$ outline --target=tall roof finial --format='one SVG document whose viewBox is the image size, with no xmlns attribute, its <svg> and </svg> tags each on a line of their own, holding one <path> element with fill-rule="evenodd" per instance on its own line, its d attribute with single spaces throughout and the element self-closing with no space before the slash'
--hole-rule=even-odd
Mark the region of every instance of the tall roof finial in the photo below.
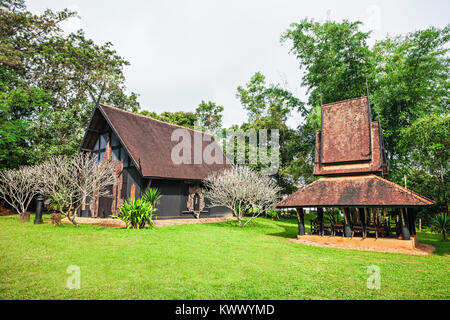
<svg viewBox="0 0 450 320">
<path fill-rule="evenodd" d="M 366 82 L 365 80 L 366 88 L 367 99 L 368 101 L 369 115 L 370 119 L 372 116 L 371 112 L 370 97 L 369 88 L 368 84 L 367 75 L 366 77 Z"/>
<path fill-rule="evenodd" d="M 322 95 L 322 91 L 320 87 L 320 100 L 321 116 L 321 128 L 322 130 L 322 126 L 323 112 L 323 106 Z"/>
<path fill-rule="evenodd" d="M 88 84 L 87 83 L 89 93 L 92 99 L 95 104 L 95 108 L 96 107 L 99 105 L 100 101 L 105 89 L 106 83 L 107 82 L 103 82 L 100 93 L 98 96 L 98 98 L 95 98 L 94 94 L 94 90 L 92 90 L 92 87 Z"/>
<path fill-rule="evenodd" d="M 322 92 L 320 88 L 320 101 L 321 109 L 323 107 L 322 96 Z"/>
</svg>

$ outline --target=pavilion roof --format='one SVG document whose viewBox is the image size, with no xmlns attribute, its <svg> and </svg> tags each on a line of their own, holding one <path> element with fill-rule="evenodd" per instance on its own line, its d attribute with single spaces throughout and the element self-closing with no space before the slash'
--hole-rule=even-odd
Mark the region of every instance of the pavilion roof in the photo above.
<svg viewBox="0 0 450 320">
<path fill-rule="evenodd" d="M 435 202 L 410 190 L 373 174 L 368 175 L 346 176 L 323 177 L 308 185 L 301 188 L 297 191 L 284 199 L 276 205 L 278 208 L 301 207 L 406 207 L 430 206 Z"/>
</svg>

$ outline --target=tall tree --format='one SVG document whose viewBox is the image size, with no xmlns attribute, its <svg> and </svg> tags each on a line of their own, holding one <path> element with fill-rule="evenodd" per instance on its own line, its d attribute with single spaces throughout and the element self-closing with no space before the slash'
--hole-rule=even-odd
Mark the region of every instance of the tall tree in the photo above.
<svg viewBox="0 0 450 320">
<path fill-rule="evenodd" d="M 447 183 L 448 176 L 450 173 L 450 115 L 448 112 L 446 115 L 432 114 L 425 115 L 417 120 L 410 126 L 402 130 L 402 141 L 411 153 L 410 166 L 417 170 L 423 170 L 433 180 L 437 182 L 438 189 L 436 193 L 438 196 L 437 200 L 438 206 L 444 204 L 446 213 L 448 214 L 449 190 Z M 429 190 L 424 190 L 425 194 L 429 194 Z"/>
<path fill-rule="evenodd" d="M 0 96 L 0 121 L 15 121 L 17 126 L 3 125 L 0 143 L 12 141 L 13 145 L 7 151 L 15 160 L 7 164 L 0 162 L 0 166 L 13 166 L 40 161 L 52 155 L 73 154 L 77 150 L 94 105 L 102 92 L 102 101 L 113 104 L 121 108 L 136 111 L 139 106 L 136 93 L 126 94 L 125 80 L 122 69 L 129 63 L 114 51 L 111 43 L 100 45 L 85 37 L 83 30 L 65 36 L 61 28 L 61 22 L 74 17 L 77 13 L 66 9 L 58 12 L 47 10 L 40 16 L 27 11 L 24 0 L 1 0 L 0 5 L 0 86 L 4 90 Z"/>
<path fill-rule="evenodd" d="M 300 64 L 300 70 L 304 71 L 301 84 L 309 90 L 308 106 L 317 105 L 320 101 L 320 94 L 322 94 L 323 104 L 365 95 L 366 91 L 365 82 L 372 72 L 373 66 L 370 59 L 371 53 L 367 44 L 370 32 L 362 32 L 359 28 L 362 23 L 358 21 L 354 22 L 344 21 L 340 23 L 329 21 L 322 23 L 307 19 L 303 19 L 298 23 L 293 23 L 290 27 L 281 37 L 281 43 L 290 41 L 291 45 L 290 51 L 295 54 Z"/>
<path fill-rule="evenodd" d="M 199 122 L 202 127 L 210 131 L 214 131 L 220 128 L 222 124 L 222 114 L 224 107 L 218 105 L 214 102 L 210 101 L 206 102 L 202 100 L 202 101 L 199 105 L 196 110 L 197 117 Z"/>
<path fill-rule="evenodd" d="M 282 193 L 289 193 L 293 191 L 292 181 L 290 178 L 286 169 L 287 165 L 293 156 L 294 149 L 289 147 L 291 142 L 296 140 L 295 131 L 289 128 L 286 123 L 292 111 L 303 111 L 303 104 L 300 100 L 287 90 L 282 88 L 279 84 L 266 84 L 265 76 L 257 71 L 251 78 L 245 87 L 238 86 L 237 91 L 237 97 L 248 114 L 248 123 L 242 124 L 241 129 L 245 130 L 254 129 L 256 130 L 263 129 L 269 130 L 274 129 L 279 129 L 280 160 L 279 167 L 275 177 L 279 186 L 283 188 Z M 253 167 L 258 170 L 258 165 Z"/>
<path fill-rule="evenodd" d="M 391 168 L 394 174 L 401 164 L 407 164 L 409 151 L 404 147 L 408 144 L 402 141 L 401 131 L 425 114 L 449 112 L 448 90 L 449 86 L 449 71 L 448 42 L 450 38 L 449 27 L 441 29 L 430 27 L 430 28 L 383 40 L 376 43 L 373 49 L 373 55 L 376 69 L 373 77 L 375 81 L 371 84 L 371 100 L 374 112 L 380 115 L 385 143 L 388 153 Z"/>
</svg>

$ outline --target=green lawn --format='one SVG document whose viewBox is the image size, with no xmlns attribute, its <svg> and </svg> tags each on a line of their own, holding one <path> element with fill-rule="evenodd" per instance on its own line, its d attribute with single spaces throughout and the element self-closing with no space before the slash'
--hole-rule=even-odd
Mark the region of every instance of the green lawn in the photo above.
<svg viewBox="0 0 450 320">
<path fill-rule="evenodd" d="M 450 299 L 450 242 L 439 242 L 439 236 L 430 234 L 419 234 L 419 241 L 437 246 L 436 254 L 426 256 L 417 256 L 344 250 L 305 246 L 291 243 L 286 240 L 296 236 L 297 225 L 295 220 L 272 221 L 262 218 L 242 229 L 233 222 L 165 227 L 149 230 L 131 230 L 82 225 L 78 229 L 68 223 L 55 227 L 49 224 L 35 225 L 31 222 L 21 223 L 18 216 L 1 216 L 0 221 L 0 299 Z M 81 290 L 66 289 L 67 268 L 70 264 L 81 267 Z M 366 287 L 367 269 L 371 264 L 381 267 L 381 290 L 371 290 Z"/>
</svg>

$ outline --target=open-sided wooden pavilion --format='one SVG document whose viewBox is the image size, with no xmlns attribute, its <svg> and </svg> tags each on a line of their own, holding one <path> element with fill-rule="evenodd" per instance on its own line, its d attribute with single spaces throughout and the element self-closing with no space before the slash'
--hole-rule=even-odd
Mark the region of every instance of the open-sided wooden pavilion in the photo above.
<svg viewBox="0 0 450 320">
<path fill-rule="evenodd" d="M 278 203 L 277 208 L 296 208 L 298 213 L 299 237 L 305 236 L 304 215 L 304 208 L 317 208 L 317 219 L 311 222 L 311 234 L 322 236 L 328 234 L 332 236 L 340 235 L 349 238 L 359 234 L 363 240 L 372 234 L 376 237 L 393 237 L 405 240 L 415 239 L 415 214 L 418 207 L 433 205 L 433 201 L 408 189 L 382 178 L 388 174 L 388 165 L 385 151 L 380 123 L 371 119 L 370 103 L 368 97 L 357 98 L 328 104 L 322 106 L 322 129 L 316 131 L 316 145 L 314 175 L 322 177 L 312 183 L 303 187 Z M 344 223 L 334 221 L 324 223 L 324 209 L 338 208 L 344 214 Z M 395 219 L 396 227 L 391 230 L 386 213 L 388 207 L 399 213 Z"/>
</svg>

